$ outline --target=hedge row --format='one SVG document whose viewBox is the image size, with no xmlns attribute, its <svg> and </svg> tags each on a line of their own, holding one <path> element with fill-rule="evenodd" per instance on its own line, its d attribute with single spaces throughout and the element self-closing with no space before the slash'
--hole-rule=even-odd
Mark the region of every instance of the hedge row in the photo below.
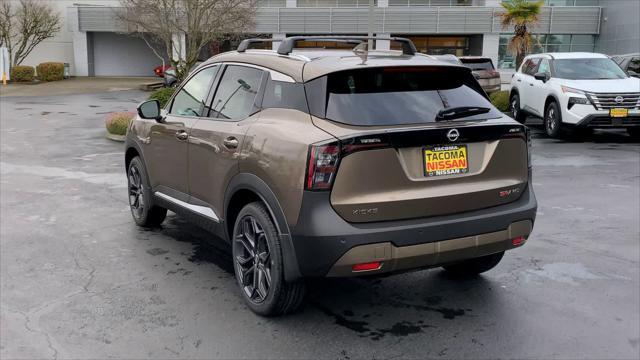
<svg viewBox="0 0 640 360">
<path fill-rule="evenodd" d="M 37 73 L 37 79 L 44 81 L 56 81 L 64 79 L 64 64 L 57 62 L 47 62 L 39 64 L 34 70 L 34 67 L 21 65 L 13 66 L 10 71 L 10 77 L 13 82 L 32 82 L 36 77 L 36 71 Z"/>
<path fill-rule="evenodd" d="M 35 76 L 35 71 L 34 67 L 30 66 L 13 66 L 10 71 L 10 77 L 12 81 L 17 82 L 30 82 L 34 80 Z"/>
<path fill-rule="evenodd" d="M 36 68 L 37 74 L 39 79 L 43 81 L 56 81 L 64 79 L 64 64 L 57 62 L 46 62 L 39 64 Z"/>
</svg>

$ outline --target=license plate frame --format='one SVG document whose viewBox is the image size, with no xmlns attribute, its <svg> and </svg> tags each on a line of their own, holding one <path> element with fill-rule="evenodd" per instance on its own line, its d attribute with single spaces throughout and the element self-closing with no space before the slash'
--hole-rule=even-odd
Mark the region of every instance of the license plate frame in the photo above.
<svg viewBox="0 0 640 360">
<path fill-rule="evenodd" d="M 431 178 L 450 175 L 461 175 L 469 172 L 469 155 L 468 146 L 465 144 L 443 144 L 439 145 L 422 146 L 422 159 L 424 176 Z M 435 169 L 434 167 L 439 167 L 438 162 L 454 161 L 459 164 L 450 164 L 449 168 L 441 169 Z M 441 157 L 434 158 L 433 154 L 444 154 L 449 152 L 449 156 L 444 155 Z M 460 160 L 464 160 L 464 164 L 460 164 Z M 429 164 L 433 162 L 435 166 L 429 166 Z M 456 151 L 458 152 L 457 156 L 454 156 Z M 465 155 L 460 157 L 461 152 Z M 448 160 L 444 158 L 448 156 Z"/>
<path fill-rule="evenodd" d="M 628 109 L 624 108 L 611 108 L 609 112 L 610 117 L 615 118 L 623 118 L 628 117 Z"/>
</svg>

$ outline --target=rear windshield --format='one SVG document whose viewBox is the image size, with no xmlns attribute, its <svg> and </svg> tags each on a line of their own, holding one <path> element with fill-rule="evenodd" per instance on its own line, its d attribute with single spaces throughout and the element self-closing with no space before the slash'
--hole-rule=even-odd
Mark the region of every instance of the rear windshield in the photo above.
<svg viewBox="0 0 640 360">
<path fill-rule="evenodd" d="M 463 65 L 471 69 L 472 70 L 492 70 L 495 68 L 494 67 L 490 59 L 472 59 L 474 60 L 468 59 L 463 59 L 461 60 L 463 64 Z"/>
<path fill-rule="evenodd" d="M 488 113 L 461 118 L 456 120 L 478 120 L 500 117 L 502 114 L 492 106 L 469 71 L 463 68 L 451 67 L 387 67 L 343 71 L 329 74 L 306 84 L 307 95 L 312 115 L 346 124 L 366 126 L 416 124 L 435 122 L 436 116 L 441 109 L 465 106 L 477 106 L 491 108 Z"/>
</svg>

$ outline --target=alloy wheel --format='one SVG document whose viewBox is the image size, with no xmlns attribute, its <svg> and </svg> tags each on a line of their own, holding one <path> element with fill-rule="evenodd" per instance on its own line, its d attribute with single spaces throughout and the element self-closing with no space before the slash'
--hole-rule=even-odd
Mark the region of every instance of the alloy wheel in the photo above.
<svg viewBox="0 0 640 360">
<path fill-rule="evenodd" d="M 137 218 L 142 217 L 144 209 L 145 204 L 144 193 L 144 188 L 140 171 L 136 165 L 132 165 L 129 169 L 128 179 L 129 197 L 129 203 L 132 210 L 133 215 Z"/>
<path fill-rule="evenodd" d="M 555 131 L 557 126 L 556 119 L 557 121 L 556 114 L 554 107 L 550 107 L 548 110 L 547 115 L 546 127 L 548 135 L 549 134 L 553 134 Z"/>
<path fill-rule="evenodd" d="M 518 99 L 514 96 L 511 101 L 512 118 L 516 119 L 518 115 L 517 100 Z"/>
<path fill-rule="evenodd" d="M 234 232 L 234 245 L 235 264 L 239 280 L 243 290 L 248 299 L 255 303 L 261 303 L 267 298 L 271 285 L 271 263 L 270 251 L 265 232 L 260 223 L 252 215 L 247 215 L 240 220 Z"/>
</svg>

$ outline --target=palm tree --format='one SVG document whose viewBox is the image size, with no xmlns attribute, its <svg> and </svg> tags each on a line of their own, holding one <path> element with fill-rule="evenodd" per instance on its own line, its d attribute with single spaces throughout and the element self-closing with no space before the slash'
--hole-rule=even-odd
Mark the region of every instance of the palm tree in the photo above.
<svg viewBox="0 0 640 360">
<path fill-rule="evenodd" d="M 534 2 L 527 0 L 511 0 L 500 3 L 505 10 L 501 17 L 501 22 L 504 28 L 513 25 L 515 34 L 509 41 L 508 46 L 508 51 L 512 53 L 516 58 L 516 69 L 519 68 L 526 54 L 531 51 L 533 43 L 528 27 L 533 27 L 539 20 L 539 15 L 544 1 Z"/>
</svg>

